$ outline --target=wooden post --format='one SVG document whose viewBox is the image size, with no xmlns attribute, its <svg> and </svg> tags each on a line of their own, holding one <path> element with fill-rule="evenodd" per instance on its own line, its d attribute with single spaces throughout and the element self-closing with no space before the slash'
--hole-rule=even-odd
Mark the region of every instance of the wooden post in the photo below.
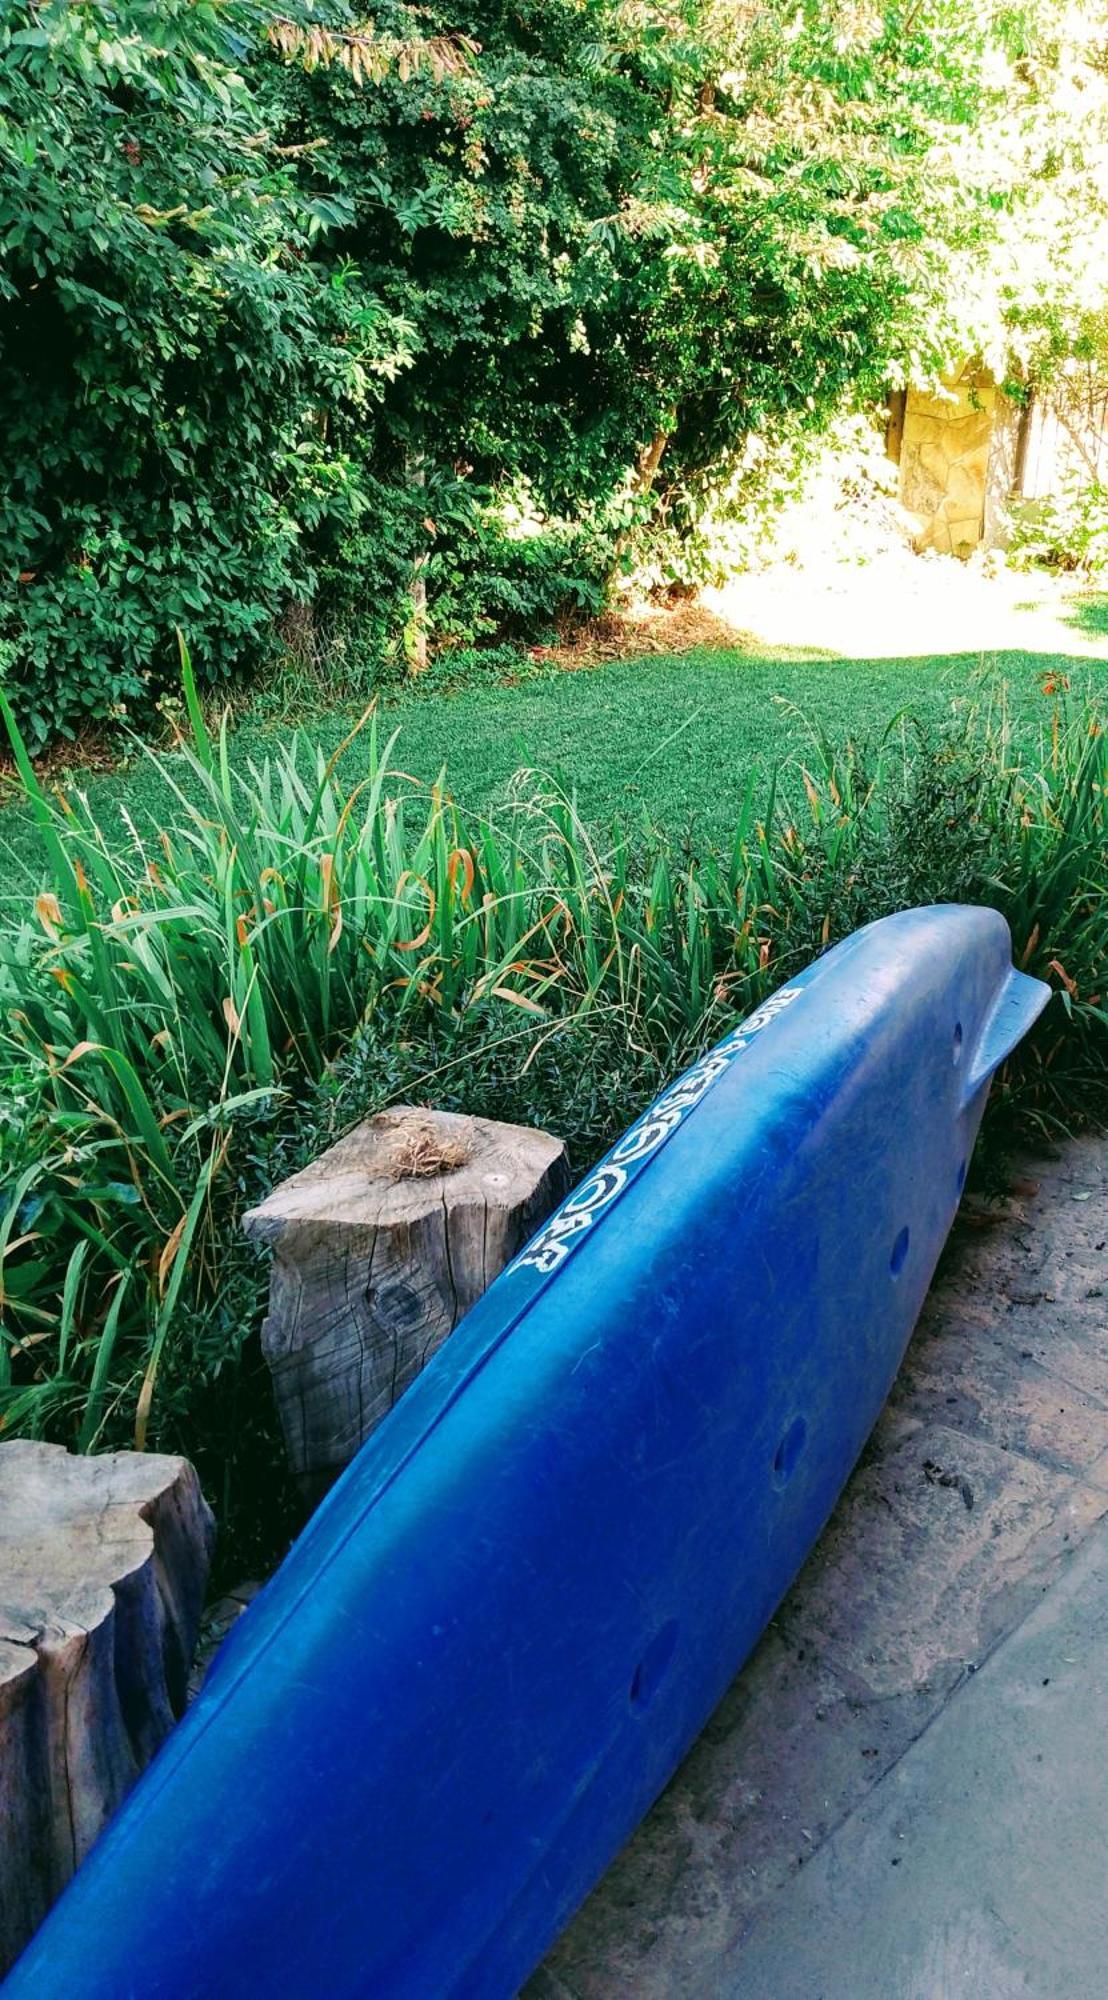
<svg viewBox="0 0 1108 2000">
<path fill-rule="evenodd" d="M 52 1444 L 15 1440 L 0 1445 L 0 1974 L 11 1963 L 183 1710 L 192 1652 L 199 1624 L 214 1530 L 193 1468 L 181 1458 L 126 1452 L 82 1458 Z"/>
<path fill-rule="evenodd" d="M 307 1498 L 318 1498 L 480 1295 L 555 1206 L 569 1184 L 564 1144 L 543 1131 L 403 1106 L 369 1119 L 244 1218 L 248 1235 L 274 1246 L 269 1311 L 261 1331 L 291 1463 Z"/>
</svg>

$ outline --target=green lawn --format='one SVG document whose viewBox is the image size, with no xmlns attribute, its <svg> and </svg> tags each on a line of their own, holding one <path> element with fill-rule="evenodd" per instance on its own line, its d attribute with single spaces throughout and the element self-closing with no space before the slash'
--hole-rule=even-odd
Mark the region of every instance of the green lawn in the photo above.
<svg viewBox="0 0 1108 2000">
<path fill-rule="evenodd" d="M 468 808 L 492 807 L 520 765 L 560 771 L 575 786 L 582 814 L 597 821 L 638 820 L 644 812 L 674 833 L 688 829 L 700 837 L 727 838 L 749 770 L 804 755 L 805 723 L 788 705 L 836 738 L 875 739 L 901 710 L 933 731 L 988 694 L 979 654 L 887 659 L 797 659 L 733 649 L 624 661 L 584 671 L 551 673 L 513 686 L 489 682 L 459 691 L 403 697 L 383 709 L 384 726 L 401 728 L 393 762 L 428 781 L 445 766 L 451 791 Z M 1108 662 L 1016 651 L 997 655 L 987 670 L 1007 683 L 1012 714 L 1028 737 L 1049 725 L 1051 705 L 1040 689 L 1049 669 L 1068 673 L 1076 694 L 1089 685 L 1108 690 Z M 141 755 L 118 772 L 81 781 L 102 812 L 118 800 L 139 820 L 147 819 L 157 787 Z M 37 836 L 18 810 L 0 816 L 0 838 L 16 876 L 36 867 Z M 263 755 L 284 732 L 249 720 L 237 732 L 238 755 Z M 352 722 L 345 712 L 320 719 L 307 731 L 330 753 Z M 360 751 L 347 752 L 346 776 L 356 778 Z"/>
<path fill-rule="evenodd" d="M 602 820 L 646 813 L 661 826 L 727 837 L 751 767 L 804 756 L 807 720 L 837 739 L 876 739 L 895 715 L 903 711 L 935 730 L 974 700 L 988 699 L 978 656 L 880 660 L 786 660 L 731 650 L 621 662 L 583 672 L 562 673 L 514 687 L 482 688 L 404 703 L 389 721 L 402 727 L 396 755 L 405 768 L 429 780 L 445 765 L 453 794 L 472 808 L 491 804 L 520 765 L 561 770 L 575 786 L 583 815 Z M 1070 673 L 1075 690 L 1095 680 L 1108 691 L 1108 665 L 1083 659 L 1051 662 L 1039 654 L 1000 655 L 997 668 L 1009 684 L 1012 711 L 1028 734 L 1049 723 L 1050 704 L 1040 692 L 1044 673 L 1052 664 Z M 333 723 L 313 731 L 326 745 L 340 741 L 341 727 Z"/>
</svg>

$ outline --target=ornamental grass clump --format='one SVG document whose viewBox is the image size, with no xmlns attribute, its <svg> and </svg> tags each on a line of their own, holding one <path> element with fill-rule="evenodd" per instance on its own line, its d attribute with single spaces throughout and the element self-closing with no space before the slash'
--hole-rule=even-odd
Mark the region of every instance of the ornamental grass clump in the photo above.
<svg viewBox="0 0 1108 2000">
<path fill-rule="evenodd" d="M 930 744 L 897 717 L 876 757 L 834 745 L 813 730 L 810 768 L 803 773 L 808 807 L 806 824 L 787 827 L 781 836 L 790 858 L 791 894 L 803 900 L 825 943 L 895 909 L 941 900 L 988 904 L 1001 911 L 1011 930 L 1014 963 L 1054 987 L 1055 1000 L 995 1086 L 990 1111 L 1013 1113 L 1022 1135 L 1059 1133 L 1085 1118 L 1108 1119 L 1108 745 L 1102 708 L 1093 696 L 1075 700 L 1065 676 L 1046 674 L 1047 719 L 1032 743 L 1013 724 L 1003 683 L 938 744 Z"/>
<path fill-rule="evenodd" d="M 335 766 L 294 739 L 271 758 L 235 771 L 226 728 L 209 737 L 186 659 L 185 691 L 192 736 L 173 759 L 155 760 L 165 789 L 159 830 L 143 832 L 121 802 L 117 824 L 98 818 L 82 798 L 48 790 L 38 780 L 4 703 L 20 777 L 43 841 L 48 882 L 0 932 L 1 1062 L 23 1081 L 24 1114 L 8 1168 L 0 1236 L 4 1340 L 0 1345 L 0 1404 L 7 1427 L 66 1435 L 83 1449 L 125 1435 L 138 1447 L 168 1434 L 154 1403 L 171 1333 L 218 1302 L 229 1234 L 251 1176 L 264 1176 L 267 1139 L 287 1127 L 303 1094 L 360 1033 L 409 1048 L 479 1019 L 484 1037 L 532 1040 L 566 1020 L 615 1014 L 626 1041 L 683 1057 L 747 989 L 756 997 L 775 976 L 756 926 L 766 834 L 749 829 L 754 846 L 736 897 L 716 870 L 675 869 L 664 853 L 646 857 L 618 836 L 600 850 L 563 793 L 526 785 L 501 823 L 469 818 L 443 792 L 405 777 L 371 715 L 364 724 L 364 776 L 348 790 L 336 784 Z"/>
</svg>

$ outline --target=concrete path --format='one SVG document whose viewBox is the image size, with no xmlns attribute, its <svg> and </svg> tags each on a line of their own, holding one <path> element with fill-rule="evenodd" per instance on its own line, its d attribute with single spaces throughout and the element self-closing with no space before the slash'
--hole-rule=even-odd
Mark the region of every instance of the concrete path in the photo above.
<svg viewBox="0 0 1108 2000">
<path fill-rule="evenodd" d="M 1108 1504 L 1108 1143 L 1086 1138 L 1029 1165 L 1003 1209 L 964 1212 L 891 1401 L 826 1533 L 751 1659 L 674 1780 L 527 1989 L 528 2000 L 870 2000 L 1007 2000 L 1010 1992 L 1042 2000 L 1104 2000 L 1108 1963 L 1100 1901 L 1108 1901 L 1108 1808 L 1108 1736 L 1102 1691 L 1108 1671 L 1108 1532 L 1096 1534 Z M 1061 1923 L 1027 1892 L 998 1893 L 1006 1868 L 1033 1879 L 1039 1862 L 1052 1895 L 1071 1882 Z M 895 1910 L 912 1906 L 889 1881 L 907 1867 L 909 1848 L 921 1909 L 915 1930 L 895 1929 Z M 1056 1699 L 1024 1700 L 1038 1675 L 1060 1689 Z M 1022 1913 L 1032 1944 L 1004 1932 Z M 991 1847 L 985 1840 L 990 1798 L 999 1821 Z M 943 1866 L 943 1825 L 959 1827 Z M 1027 1730 L 1028 1756 L 1015 1754 L 1022 1714 Z M 1087 1852 L 1067 1865 L 1080 1827 Z M 1067 1770 L 1073 1784 L 1073 1815 L 1065 1817 Z M 1103 1954 L 1099 1985 L 1081 1986 Z M 863 1943 L 860 1914 L 874 1906 Z"/>
<path fill-rule="evenodd" d="M 933 2000 L 1101 2000 L 1108 1991 L 1108 1529 L 1101 1526 L 1031 1614 L 800 1874 L 771 1901 L 743 1944 L 712 1969 L 701 1987 L 710 2000 Z"/>
</svg>

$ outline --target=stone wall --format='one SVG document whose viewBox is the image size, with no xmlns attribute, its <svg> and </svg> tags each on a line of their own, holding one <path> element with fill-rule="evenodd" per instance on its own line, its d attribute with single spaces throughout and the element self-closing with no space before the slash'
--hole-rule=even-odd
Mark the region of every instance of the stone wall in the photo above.
<svg viewBox="0 0 1108 2000">
<path fill-rule="evenodd" d="M 1011 538 L 1013 500 L 1017 506 L 1022 476 L 1021 432 L 1026 430 L 1028 413 L 998 390 L 995 399 L 992 432 L 984 498 L 984 543 L 987 548 L 1007 548 Z"/>
<path fill-rule="evenodd" d="M 994 423 L 1005 401 L 988 373 L 966 371 L 944 383 L 936 395 L 912 388 L 907 392 L 899 454 L 901 504 L 917 519 L 916 547 L 967 557 L 982 541 L 985 534 L 986 502 Z"/>
</svg>

